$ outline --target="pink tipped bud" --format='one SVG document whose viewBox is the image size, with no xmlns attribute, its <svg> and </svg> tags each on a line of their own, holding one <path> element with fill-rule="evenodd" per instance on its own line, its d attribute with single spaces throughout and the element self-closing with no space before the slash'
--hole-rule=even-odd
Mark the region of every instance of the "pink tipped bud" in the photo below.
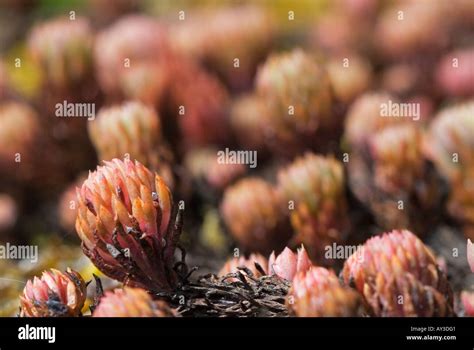
<svg viewBox="0 0 474 350">
<path fill-rule="evenodd" d="M 171 289 L 176 281 L 174 270 L 174 253 L 181 229 L 181 217 L 179 213 L 175 216 L 172 196 L 170 190 L 162 178 L 137 161 L 114 159 L 94 171 L 77 191 L 78 207 L 76 230 L 82 241 L 83 251 L 103 273 L 128 285 L 153 290 Z"/>
<path fill-rule="evenodd" d="M 80 316 L 86 297 L 86 284 L 80 275 L 76 272 L 70 269 L 63 273 L 63 272 L 53 269 L 43 272 L 41 278 L 36 277 L 32 280 L 28 281 L 20 298 L 21 309 L 20 314 L 21 317 L 49 317 Z"/>
<path fill-rule="evenodd" d="M 277 256 L 276 257 L 274 251 L 271 255 L 269 259 L 269 273 L 274 274 L 289 281 L 293 280 L 293 279 L 297 272 L 304 271 L 308 270 L 313 265 L 303 245 L 301 248 L 297 250 L 296 254 L 290 249 L 287 247 L 283 250 L 284 251 Z"/>
<path fill-rule="evenodd" d="M 453 301 L 452 291 L 446 276 L 438 266 L 435 257 L 429 248 L 417 237 L 411 232 L 406 230 L 394 231 L 373 237 L 366 242 L 362 249 L 362 256 L 354 254 L 347 259 L 341 274 L 345 284 L 352 286 L 363 296 L 373 315 L 387 317 L 411 317 L 416 316 L 427 317 L 452 315 Z"/>
<path fill-rule="evenodd" d="M 341 286 L 337 277 L 334 272 L 320 267 L 313 267 L 309 269 L 310 270 L 298 272 L 293 280 L 293 285 L 289 292 L 287 300 L 287 304 L 291 312 L 300 317 L 342 317 L 361 316 L 363 312 L 363 303 L 358 293 L 351 289 Z"/>
</svg>

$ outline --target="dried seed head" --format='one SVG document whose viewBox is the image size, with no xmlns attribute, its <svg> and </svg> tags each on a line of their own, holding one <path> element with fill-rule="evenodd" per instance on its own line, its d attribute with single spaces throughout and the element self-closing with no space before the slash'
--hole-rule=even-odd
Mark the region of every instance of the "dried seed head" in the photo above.
<svg viewBox="0 0 474 350">
<path fill-rule="evenodd" d="M 351 317 L 363 315 L 363 305 L 360 296 L 354 291 L 349 288 L 341 286 L 337 277 L 333 272 L 321 267 L 312 267 L 308 270 L 298 272 L 293 280 L 292 286 L 287 297 L 287 305 L 293 314 L 299 317 Z"/>
<path fill-rule="evenodd" d="M 291 282 L 295 276 L 298 272 L 305 271 L 312 267 L 313 265 L 303 245 L 298 249 L 296 254 L 290 249 L 287 246 L 277 257 L 273 251 L 271 255 L 268 262 L 268 274 L 274 274 Z"/>
<path fill-rule="evenodd" d="M 81 239 L 84 252 L 103 273 L 128 285 L 140 287 L 151 290 L 171 289 L 176 281 L 176 277 L 173 271 L 175 247 L 179 237 L 181 225 L 179 212 L 174 223 L 172 197 L 169 188 L 158 174 L 152 172 L 137 161 L 115 159 L 104 162 L 105 166 L 99 166 L 96 171 L 92 172 L 77 193 L 79 206 L 76 224 L 76 231 Z"/>
<path fill-rule="evenodd" d="M 102 109 L 95 120 L 89 123 L 89 134 L 101 160 L 107 160 L 128 155 L 131 159 L 135 159 L 153 170 L 157 171 L 166 181 L 168 185 L 173 186 L 173 177 L 168 157 L 169 151 L 162 136 L 160 118 L 153 109 L 139 102 L 127 102 L 121 105 Z"/>
<path fill-rule="evenodd" d="M 41 65 L 48 81 L 56 88 L 61 89 L 74 87 L 78 83 L 84 80 L 90 74 L 92 67 L 92 51 L 93 35 L 88 21 L 83 18 L 76 18 L 74 21 L 67 18 L 57 18 L 38 25 L 34 27 L 29 39 L 29 48 L 33 57 Z"/>
<path fill-rule="evenodd" d="M 249 258 L 242 257 L 234 257 L 226 261 L 226 262 L 217 275 L 224 276 L 230 273 L 234 273 L 238 272 L 240 267 L 243 267 L 248 269 L 252 272 L 255 277 L 262 277 L 262 271 L 256 268 L 256 263 L 261 267 L 266 274 L 268 270 L 268 260 L 263 256 L 257 253 L 258 254 L 250 254 Z M 244 274 L 246 272 L 240 271 Z"/>
<path fill-rule="evenodd" d="M 21 317 L 51 317 L 80 316 L 86 297 L 86 284 L 80 275 L 76 272 L 70 269 L 63 273 L 55 269 L 51 269 L 43 272 L 41 278 L 34 277 L 34 279 L 28 281 L 20 298 L 21 309 L 20 314 Z"/>
<path fill-rule="evenodd" d="M 291 222 L 298 235 L 293 239 L 298 243 L 303 243 L 308 250 L 312 258 L 319 262 L 323 261 L 323 253 L 325 246 L 343 240 L 347 225 L 347 208 L 344 184 L 344 171 L 341 163 L 333 158 L 308 153 L 304 156 L 296 159 L 291 165 L 279 171 L 278 176 L 278 190 L 282 194 L 291 216 Z"/>
<path fill-rule="evenodd" d="M 342 278 L 346 284 L 354 287 L 364 298 L 371 309 L 371 313 L 377 316 L 448 316 L 453 314 L 453 298 L 451 289 L 445 275 L 437 265 L 435 257 L 419 238 L 409 231 L 395 231 L 371 238 L 363 245 L 362 254 L 353 254 L 345 263 L 342 273 Z"/>
<path fill-rule="evenodd" d="M 291 233 L 287 222 L 287 218 L 281 208 L 280 199 L 276 190 L 268 183 L 261 179 L 255 178 L 245 178 L 225 190 L 221 206 L 221 210 L 223 217 L 225 223 L 233 237 L 241 247 L 249 251 L 254 251 L 264 253 L 268 253 L 274 249 L 281 249 L 287 242 Z"/>
<path fill-rule="evenodd" d="M 113 291 L 107 291 L 101 299 L 99 304 L 95 310 L 94 309 L 93 317 L 175 317 L 177 314 L 165 301 L 154 301 L 148 293 L 144 289 L 125 287 L 122 289 L 116 289 Z"/>
</svg>

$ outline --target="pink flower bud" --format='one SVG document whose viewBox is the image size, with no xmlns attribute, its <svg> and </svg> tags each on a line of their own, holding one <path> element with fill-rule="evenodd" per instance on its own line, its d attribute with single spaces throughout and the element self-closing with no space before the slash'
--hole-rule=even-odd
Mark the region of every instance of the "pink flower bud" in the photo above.
<svg viewBox="0 0 474 350">
<path fill-rule="evenodd" d="M 86 297 L 86 284 L 80 275 L 76 272 L 70 269 L 63 273 L 55 269 L 52 269 L 44 272 L 40 278 L 36 277 L 32 280 L 28 281 L 20 298 L 20 303 L 21 307 L 20 312 L 20 317 L 63 317 L 80 316 Z"/>
<path fill-rule="evenodd" d="M 274 274 L 289 281 L 293 280 L 293 279 L 297 272 L 303 271 L 307 270 L 313 265 L 303 245 L 301 248 L 297 250 L 296 254 L 287 247 L 277 257 L 273 251 L 269 259 L 269 273 Z"/>
<path fill-rule="evenodd" d="M 337 277 L 334 272 L 321 267 L 313 267 L 305 271 L 298 272 L 293 280 L 292 287 L 289 292 L 287 299 L 287 304 L 291 313 L 299 317 L 342 317 L 361 316 L 364 312 L 362 300 L 357 292 L 349 288 L 341 286 Z"/>
</svg>

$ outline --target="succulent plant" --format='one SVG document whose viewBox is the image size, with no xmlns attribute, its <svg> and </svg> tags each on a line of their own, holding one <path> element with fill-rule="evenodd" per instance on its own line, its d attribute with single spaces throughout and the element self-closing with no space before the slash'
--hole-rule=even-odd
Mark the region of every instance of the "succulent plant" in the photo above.
<svg viewBox="0 0 474 350">
<path fill-rule="evenodd" d="M 438 210 L 441 199 L 440 182 L 423 156 L 422 150 L 423 136 L 422 131 L 413 124 L 407 123 L 388 127 L 374 135 L 370 139 L 371 152 L 365 176 L 359 173 L 359 177 L 354 176 L 351 184 L 352 188 L 367 189 L 365 193 L 359 191 L 359 196 L 375 215 L 379 224 L 383 227 L 388 228 L 398 225 L 402 227 L 410 227 L 422 233 L 429 222 L 427 218 Z"/>
<path fill-rule="evenodd" d="M 255 277 L 260 277 L 264 274 L 261 273 L 267 274 L 268 268 L 268 260 L 263 256 L 257 253 L 258 254 L 250 254 L 248 258 L 243 256 L 230 258 L 226 262 L 217 275 L 224 276 L 230 273 L 234 273 L 238 272 L 241 267 L 249 269 Z M 261 270 L 256 268 L 256 264 L 260 264 Z M 245 274 L 245 271 L 240 271 Z"/>
<path fill-rule="evenodd" d="M 268 107 L 264 99 L 257 95 L 254 94 L 250 95 L 245 95 L 236 99 L 232 105 L 230 115 L 230 124 L 240 145 L 245 149 L 258 151 L 259 153 L 266 150 L 267 127 L 266 120 L 271 117 L 272 112 Z"/>
<path fill-rule="evenodd" d="M 92 55 L 93 35 L 88 21 L 84 18 L 77 18 L 73 19 L 65 18 L 57 18 L 40 24 L 34 27 L 29 39 L 29 48 L 33 57 L 41 66 L 45 74 L 46 79 L 52 88 L 57 90 L 66 89 L 71 89 L 87 79 L 92 69 Z"/>
<path fill-rule="evenodd" d="M 230 99 L 226 89 L 215 76 L 206 72 L 201 67 L 191 60 L 182 58 L 177 58 L 169 68 L 170 74 L 174 77 L 170 81 L 168 96 L 168 109 L 175 115 L 184 144 L 189 147 L 193 146 L 205 146 L 211 144 L 217 144 L 228 142 L 230 137 L 230 129 L 228 123 L 228 110 L 230 106 Z"/>
<path fill-rule="evenodd" d="M 112 25 L 98 34 L 94 46 L 94 56 L 98 81 L 101 88 L 110 96 L 114 98 L 127 97 L 146 97 L 147 103 L 149 96 L 159 98 L 162 80 L 166 79 L 162 75 L 166 71 L 161 67 L 166 67 L 170 56 L 170 50 L 166 31 L 157 21 L 149 17 L 141 15 L 130 15 L 121 18 Z M 143 67 L 147 69 L 153 66 L 153 70 L 143 81 Z M 139 84 L 138 91 L 131 87 Z"/>
<path fill-rule="evenodd" d="M 342 164 L 334 158 L 321 156 L 312 153 L 308 153 L 298 158 L 291 164 L 278 172 L 278 189 L 281 194 L 290 213 L 292 226 L 297 233 L 293 239 L 294 243 L 303 243 L 311 256 L 317 263 L 330 263 L 322 257 L 326 245 L 343 241 L 346 233 L 348 222 L 346 197 L 344 183 L 344 173 Z"/>
<path fill-rule="evenodd" d="M 43 272 L 41 278 L 34 277 L 33 281 L 29 280 L 26 285 L 20 298 L 21 307 L 20 312 L 20 317 L 63 317 L 80 316 L 86 297 L 86 284 L 80 275 L 76 272 L 70 269 L 64 272 L 54 269 Z"/>
<path fill-rule="evenodd" d="M 238 90 L 248 88 L 251 84 L 257 65 L 270 48 L 274 30 L 273 21 L 268 11 L 256 6 L 240 6 L 220 9 L 216 11 L 211 10 L 197 11 L 175 26 L 171 32 L 173 45 L 177 50 L 190 56 L 197 57 L 205 64 L 222 76 L 231 87 Z M 238 66 L 235 66 L 235 59 L 238 59 Z"/>
<path fill-rule="evenodd" d="M 305 271 L 312 267 L 313 265 L 303 245 L 298 249 L 296 254 L 290 249 L 287 246 L 277 257 L 273 251 L 270 256 L 268 262 L 268 273 L 272 275 L 274 274 L 289 281 L 292 281 L 296 274 L 299 272 Z"/>
<path fill-rule="evenodd" d="M 330 81 L 326 70 L 311 56 L 300 49 L 296 49 L 290 52 L 271 55 L 263 65 L 259 68 L 256 80 L 257 91 L 266 101 L 269 107 L 273 112 L 266 121 L 272 133 L 280 142 L 294 144 L 298 147 L 299 139 L 302 135 L 313 136 L 316 131 L 325 131 L 332 130 L 339 122 L 331 112 L 332 100 Z"/>
<path fill-rule="evenodd" d="M 415 230 L 420 233 L 424 233 L 426 229 L 437 216 L 432 214 L 439 209 L 441 201 L 441 183 L 423 154 L 423 130 L 416 124 L 422 122 L 414 118 L 391 116 L 384 116 L 382 112 L 383 106 L 387 106 L 391 103 L 399 103 L 397 99 L 387 93 L 368 93 L 359 97 L 349 109 L 346 121 L 346 126 L 344 138 L 348 152 L 347 172 L 350 188 L 360 202 L 366 206 L 375 216 L 379 225 L 385 229 L 389 229 L 395 226 L 407 227 Z"/>
<path fill-rule="evenodd" d="M 364 311 L 362 300 L 358 293 L 349 288 L 341 286 L 336 275 L 331 271 L 321 267 L 312 267 L 305 271 L 301 271 L 296 274 L 292 282 L 292 286 L 287 297 L 287 306 L 293 314 L 299 317 L 351 317 L 362 316 Z"/>
<path fill-rule="evenodd" d="M 346 104 L 350 102 L 370 87 L 372 76 L 371 67 L 367 60 L 360 56 L 353 54 L 348 54 L 336 57 L 335 57 L 330 60 L 326 66 L 333 91 L 336 99 Z"/>
<path fill-rule="evenodd" d="M 105 108 L 100 111 L 95 120 L 89 123 L 89 131 L 90 137 L 97 151 L 100 160 L 110 160 L 114 158 L 128 157 L 137 160 L 151 169 L 158 172 L 165 180 L 168 185 L 172 187 L 174 183 L 171 165 L 172 155 L 162 136 L 162 129 L 160 119 L 153 109 L 139 102 L 126 102 L 121 105 Z"/>
<path fill-rule="evenodd" d="M 474 101 L 469 101 L 464 103 L 446 108 L 439 112 L 431 124 L 424 148 L 425 153 L 435 164 L 438 171 L 443 175 L 450 185 L 450 194 L 448 202 L 448 210 L 450 214 L 465 226 L 465 233 L 472 238 L 474 234 L 474 187 L 473 183 L 474 173 L 474 145 L 472 137 L 474 133 Z"/>
<path fill-rule="evenodd" d="M 371 139 L 371 152 L 374 159 L 374 181 L 377 187 L 384 189 L 390 193 L 396 193 L 406 188 L 412 188 L 417 178 L 422 177 L 423 171 L 423 163 L 419 161 L 422 158 L 420 145 L 422 137 L 421 131 L 411 124 L 393 126 L 381 131 Z"/>
<path fill-rule="evenodd" d="M 446 276 L 437 265 L 434 255 L 412 232 L 406 230 L 396 231 L 397 230 L 369 239 L 361 249 L 361 253 L 354 254 L 347 259 L 341 273 L 344 283 L 353 287 L 361 294 L 370 308 L 371 314 L 378 316 L 453 316 L 453 298 L 452 291 Z"/>
<path fill-rule="evenodd" d="M 281 200 L 277 192 L 270 184 L 263 180 L 258 178 L 251 177 L 240 180 L 235 184 L 225 190 L 221 204 L 221 212 L 226 225 L 233 237 L 239 245 L 246 250 L 263 253 L 268 253 L 275 249 L 280 249 L 285 246 L 291 234 L 287 218 L 281 206 Z"/>
<path fill-rule="evenodd" d="M 93 313 L 93 317 L 175 317 L 177 314 L 165 301 L 154 301 L 151 297 L 145 290 L 138 288 L 125 287 L 122 289 L 116 289 L 112 291 L 107 291 L 101 299 L 99 304 L 95 309 Z"/>
<path fill-rule="evenodd" d="M 466 49 L 459 49 L 444 56 L 438 65 L 436 73 L 438 83 L 443 92 L 451 96 L 469 97 L 474 95 L 474 88 L 473 84 L 474 76 L 473 64 L 474 58 L 474 48 L 470 48 Z"/>
<path fill-rule="evenodd" d="M 132 287 L 139 287 L 154 291 L 168 290 L 174 287 L 177 277 L 174 271 L 174 255 L 182 226 L 180 211 L 175 218 L 172 196 L 168 187 L 159 175 L 149 170 L 137 161 L 115 159 L 106 162 L 95 171 L 89 174 L 88 178 L 77 192 L 78 200 L 78 216 L 76 222 L 76 230 L 82 241 L 83 251 L 103 273 Z"/>
</svg>

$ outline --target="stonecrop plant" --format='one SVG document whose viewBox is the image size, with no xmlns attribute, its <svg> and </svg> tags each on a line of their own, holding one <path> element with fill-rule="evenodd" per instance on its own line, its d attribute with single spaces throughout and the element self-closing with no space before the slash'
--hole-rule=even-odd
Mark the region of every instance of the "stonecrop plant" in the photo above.
<svg viewBox="0 0 474 350">
<path fill-rule="evenodd" d="M 157 291 L 171 289 L 177 284 L 177 278 L 174 268 L 174 256 L 181 229 L 181 213 L 174 207 L 172 195 L 164 180 L 137 161 L 113 159 L 112 161 L 106 161 L 94 171 L 77 191 L 78 201 L 78 214 L 76 222 L 76 230 L 82 242 L 83 251 L 103 273 L 130 286 L 135 286 Z"/>
<path fill-rule="evenodd" d="M 59 271 L 55 269 L 43 272 L 40 278 L 36 277 L 32 280 L 28 281 L 20 298 L 20 317 L 55 317 L 78 316 L 80 315 L 86 299 L 86 285 L 83 279 L 77 272 L 70 269 L 64 272 Z"/>
</svg>

